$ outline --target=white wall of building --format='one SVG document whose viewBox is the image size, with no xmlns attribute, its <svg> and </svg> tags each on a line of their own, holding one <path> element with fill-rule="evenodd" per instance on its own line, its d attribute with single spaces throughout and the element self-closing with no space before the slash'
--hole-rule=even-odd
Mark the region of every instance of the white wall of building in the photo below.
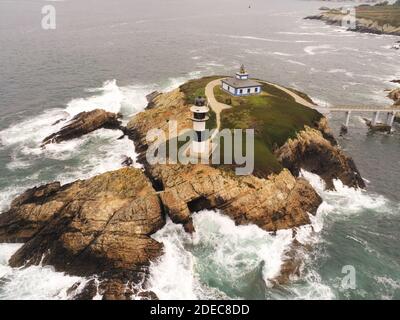
<svg viewBox="0 0 400 320">
<path fill-rule="evenodd" d="M 261 92 L 261 87 L 256 87 L 244 88 L 238 89 L 238 92 L 236 92 L 236 89 L 232 87 L 225 83 L 222 83 L 222 88 L 227 91 L 234 95 L 248 95 L 257 94 Z M 242 90 L 241 94 L 240 91 L 240 90 Z"/>
<path fill-rule="evenodd" d="M 243 88 L 239 89 L 238 95 L 248 95 L 260 93 L 261 89 L 262 88 L 256 87 L 251 87 L 249 88 Z"/>
</svg>

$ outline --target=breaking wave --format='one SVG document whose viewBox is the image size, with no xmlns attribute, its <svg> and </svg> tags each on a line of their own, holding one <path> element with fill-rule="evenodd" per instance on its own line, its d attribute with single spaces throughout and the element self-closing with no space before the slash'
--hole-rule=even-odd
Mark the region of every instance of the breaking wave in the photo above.
<svg viewBox="0 0 400 320">
<path fill-rule="evenodd" d="M 83 278 L 79 277 L 68 276 L 63 273 L 55 272 L 52 267 L 33 266 L 26 268 L 12 268 L 7 264 L 9 259 L 23 244 L 0 244 L 0 300 L 43 300 L 66 299 L 70 298 L 67 291 L 74 283 L 85 281 Z"/>
<path fill-rule="evenodd" d="M 220 298 L 235 299 L 335 299 L 342 297 L 336 282 L 332 283 L 319 269 L 318 259 L 323 259 L 326 254 L 324 248 L 326 241 L 326 228 L 330 228 L 337 222 L 361 215 L 370 210 L 381 212 L 389 212 L 387 199 L 382 196 L 369 195 L 366 191 L 346 187 L 339 181 L 335 181 L 336 191 L 326 191 L 324 182 L 316 175 L 303 171 L 301 175 L 308 180 L 322 197 L 323 202 L 315 216 L 311 216 L 311 225 L 297 228 L 295 239 L 305 246 L 311 246 L 311 251 L 300 251 L 303 263 L 301 277 L 292 279 L 290 284 L 276 287 L 271 280 L 280 274 L 281 267 L 285 259 L 285 253 L 292 247 L 292 232 L 288 230 L 281 230 L 274 235 L 263 230 L 254 225 L 238 226 L 228 217 L 217 211 L 205 210 L 192 215 L 196 231 L 192 236 L 187 234 L 181 226 L 168 221 L 165 227 L 152 237 L 164 244 L 165 252 L 162 257 L 151 265 L 150 289 L 154 291 L 160 299 L 216 299 Z M 397 283 L 391 278 L 385 282 L 389 285 Z"/>
</svg>

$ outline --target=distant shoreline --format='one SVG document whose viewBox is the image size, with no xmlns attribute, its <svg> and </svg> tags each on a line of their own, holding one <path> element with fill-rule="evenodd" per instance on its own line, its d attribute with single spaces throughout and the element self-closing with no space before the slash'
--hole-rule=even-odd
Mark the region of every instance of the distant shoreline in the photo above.
<svg viewBox="0 0 400 320">
<path fill-rule="evenodd" d="M 348 29 L 351 31 L 362 33 L 368 33 L 382 35 L 389 35 L 400 36 L 400 25 L 393 25 L 391 21 L 400 21 L 400 6 L 367 6 L 363 5 L 363 6 L 356 7 L 357 16 L 355 29 Z M 319 20 L 331 25 L 341 25 L 345 15 L 340 8 L 337 9 L 321 8 L 322 13 L 305 17 L 304 19 L 313 20 Z"/>
</svg>

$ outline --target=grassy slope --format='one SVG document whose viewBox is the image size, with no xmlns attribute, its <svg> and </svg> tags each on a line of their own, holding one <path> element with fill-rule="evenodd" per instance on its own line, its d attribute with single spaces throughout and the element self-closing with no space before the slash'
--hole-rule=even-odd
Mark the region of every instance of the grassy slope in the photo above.
<svg viewBox="0 0 400 320">
<path fill-rule="evenodd" d="M 232 108 L 221 113 L 221 124 L 222 128 L 236 129 L 244 129 L 251 128 L 255 129 L 255 173 L 260 176 L 264 176 L 281 171 L 282 167 L 273 153 L 274 149 L 283 145 L 288 139 L 296 136 L 297 132 L 301 131 L 305 125 L 312 126 L 321 118 L 321 114 L 314 110 L 297 103 L 290 95 L 272 85 L 263 84 L 263 92 L 260 96 L 238 97 L 233 97 L 216 87 L 214 92 L 217 100 L 223 103 L 229 102 L 232 106 Z M 204 95 L 204 89 L 209 82 L 216 79 L 221 78 L 221 76 L 214 76 L 195 80 L 191 80 L 180 87 L 181 91 L 185 94 L 187 103 L 191 104 L 198 95 Z M 211 113 L 209 122 L 206 127 L 210 128 L 215 128 L 215 114 Z M 308 95 L 302 94 L 303 98 Z"/>
<path fill-rule="evenodd" d="M 232 102 L 231 104 L 233 108 L 222 112 L 221 117 L 221 124 L 222 128 L 251 128 L 255 129 L 255 171 L 257 175 L 265 176 L 271 173 L 278 172 L 283 169 L 273 153 L 274 148 L 280 147 L 290 138 L 292 138 L 307 125 L 313 127 L 317 121 L 321 119 L 321 114 L 314 110 L 297 103 L 291 96 L 279 89 L 271 85 L 263 84 L 263 92 L 260 96 L 240 97 L 232 97 L 217 87 L 215 89 L 215 94 L 218 101 L 223 102 L 230 98 Z"/>
<path fill-rule="evenodd" d="M 186 104 L 190 105 L 194 103 L 195 98 L 199 96 L 205 96 L 205 88 L 208 83 L 212 81 L 224 77 L 222 76 L 210 76 L 199 79 L 191 80 L 180 86 L 180 91 L 184 93 L 185 95 Z M 206 124 L 206 128 L 210 130 L 216 128 L 216 116 L 214 112 L 210 109 L 209 115 L 209 119 Z"/>
<path fill-rule="evenodd" d="M 357 18 L 361 18 L 370 19 L 374 21 L 378 22 L 379 25 L 389 24 L 395 27 L 400 27 L 400 6 L 393 6 L 389 5 L 387 6 L 369 6 L 371 7 L 365 6 L 357 7 L 356 12 Z"/>
<path fill-rule="evenodd" d="M 400 5 L 390 5 L 380 6 L 382 5 L 374 6 L 365 6 L 364 5 L 356 7 L 356 15 L 357 19 L 368 19 L 377 22 L 381 26 L 388 24 L 394 27 L 400 27 Z M 343 14 L 342 10 L 336 9 L 332 9 L 328 12 L 335 14 Z"/>
</svg>

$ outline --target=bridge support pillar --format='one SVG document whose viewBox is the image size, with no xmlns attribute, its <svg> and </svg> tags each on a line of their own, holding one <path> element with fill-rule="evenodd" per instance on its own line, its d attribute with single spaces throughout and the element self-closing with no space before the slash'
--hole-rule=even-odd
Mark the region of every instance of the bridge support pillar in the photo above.
<svg viewBox="0 0 400 320">
<path fill-rule="evenodd" d="M 388 115 L 388 120 L 387 125 L 390 126 L 391 129 L 393 126 L 394 121 L 395 119 L 396 113 L 394 112 L 390 113 Z"/>
<path fill-rule="evenodd" d="M 388 112 L 387 115 L 386 121 L 385 124 L 388 125 L 389 125 L 392 114 L 392 112 Z"/>
<path fill-rule="evenodd" d="M 349 123 L 351 115 L 351 111 L 347 111 L 346 114 L 345 127 L 348 127 L 349 125 Z"/>
<path fill-rule="evenodd" d="M 372 122 L 371 121 L 372 126 L 376 126 L 377 123 L 379 118 L 379 111 L 375 111 L 377 112 L 374 112 Z"/>
</svg>

